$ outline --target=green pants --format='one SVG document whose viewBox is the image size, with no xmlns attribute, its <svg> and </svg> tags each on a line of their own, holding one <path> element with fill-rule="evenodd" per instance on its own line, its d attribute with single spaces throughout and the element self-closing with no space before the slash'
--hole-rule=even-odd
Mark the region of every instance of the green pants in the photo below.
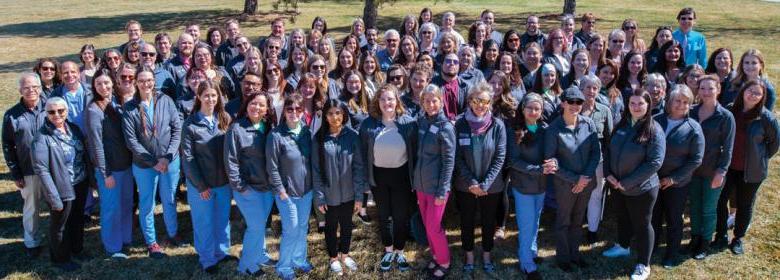
<svg viewBox="0 0 780 280">
<path fill-rule="evenodd" d="M 715 230 L 717 214 L 716 215 L 717 205 L 722 187 L 712 189 L 711 184 L 712 178 L 697 176 L 693 176 L 688 188 L 689 188 L 691 231 L 691 235 L 697 235 L 701 236 L 705 242 L 710 241 Z"/>
</svg>

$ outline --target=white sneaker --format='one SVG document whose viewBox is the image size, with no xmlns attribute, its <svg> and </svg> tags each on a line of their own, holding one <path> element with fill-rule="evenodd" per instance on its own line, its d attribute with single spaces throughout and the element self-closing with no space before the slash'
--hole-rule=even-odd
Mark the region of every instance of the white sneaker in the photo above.
<svg viewBox="0 0 780 280">
<path fill-rule="evenodd" d="M 332 260 L 330 263 L 330 272 L 338 276 L 342 276 L 343 274 L 343 269 L 340 262 L 337 260 Z"/>
<path fill-rule="evenodd" d="M 624 248 L 618 244 L 615 244 L 613 247 L 603 252 L 602 255 L 606 257 L 612 258 L 629 256 L 630 254 L 630 249 L 628 248 Z"/>
<path fill-rule="evenodd" d="M 631 280 L 644 280 L 648 278 L 650 274 L 650 267 L 646 266 L 642 264 L 637 264 L 633 273 L 631 276 Z"/>
<path fill-rule="evenodd" d="M 358 270 L 358 267 L 355 261 L 351 257 L 347 256 L 342 260 L 345 266 L 351 271 L 353 271 L 353 272 Z"/>
</svg>

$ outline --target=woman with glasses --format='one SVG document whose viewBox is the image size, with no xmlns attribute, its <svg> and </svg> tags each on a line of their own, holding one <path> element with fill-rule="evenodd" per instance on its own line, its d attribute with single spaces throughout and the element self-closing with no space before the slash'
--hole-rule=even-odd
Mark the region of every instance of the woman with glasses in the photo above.
<svg viewBox="0 0 780 280">
<path fill-rule="evenodd" d="M 626 37 L 626 41 L 623 47 L 623 53 L 635 52 L 641 54 L 645 53 L 646 49 L 646 45 L 644 39 L 640 38 L 638 22 L 634 19 L 629 18 L 624 20 L 621 26 L 621 30 L 625 33 Z"/>
<path fill-rule="evenodd" d="M 649 93 L 643 89 L 637 89 L 629 98 L 628 110 L 623 113 L 623 117 L 616 127 L 609 144 L 607 156 L 604 163 L 606 179 L 615 191 L 612 196 L 618 220 L 618 240 L 613 247 L 603 252 L 604 256 L 611 258 L 629 256 L 632 237 L 636 238 L 635 242 L 637 254 L 637 263 L 630 279 L 647 279 L 650 274 L 650 263 L 655 241 L 655 235 L 651 223 L 653 209 L 659 190 L 659 179 L 657 173 L 663 163 L 666 145 L 664 130 L 652 117 L 650 113 L 653 104 Z"/>
<path fill-rule="evenodd" d="M 33 69 L 35 73 L 40 77 L 42 89 L 41 96 L 43 100 L 47 99 L 61 83 L 61 80 L 59 76 L 59 63 L 52 58 L 40 58 Z"/>
<path fill-rule="evenodd" d="M 456 203 L 460 212 L 461 234 L 462 245 L 465 252 L 465 262 L 462 269 L 466 273 L 471 274 L 475 268 L 474 243 L 474 233 L 476 221 L 476 213 L 475 209 L 479 208 L 481 213 L 482 249 L 482 269 L 489 274 L 496 270 L 491 255 L 496 227 L 498 206 L 503 199 L 505 182 L 501 172 L 504 165 L 506 154 L 506 130 L 503 122 L 492 114 L 492 89 L 488 83 L 481 83 L 474 86 L 469 92 L 467 99 L 468 107 L 463 117 L 458 119 L 455 123 L 457 147 L 455 159 L 455 170 L 453 176 L 453 186 L 455 190 Z"/>
<path fill-rule="evenodd" d="M 82 64 L 80 68 L 81 72 L 80 76 L 81 78 L 81 83 L 91 87 L 92 83 L 93 76 L 95 75 L 97 68 L 100 63 L 99 59 L 96 56 L 94 45 L 90 44 L 85 44 L 87 45 L 83 45 L 79 53 L 79 59 Z"/>
<path fill-rule="evenodd" d="M 105 250 L 112 259 L 119 260 L 128 259 L 127 253 L 123 251 L 123 246 L 132 242 L 132 229 L 134 185 L 131 169 L 132 158 L 131 153 L 126 144 L 122 129 L 122 115 L 124 111 L 122 107 L 126 100 L 122 97 L 114 95 L 115 84 L 113 77 L 108 69 L 103 69 L 95 74 L 93 81 L 93 98 L 87 108 L 85 121 L 87 127 L 86 131 L 87 149 L 91 160 L 95 167 L 95 177 L 100 194 L 101 232 L 101 238 Z"/>
<path fill-rule="evenodd" d="M 501 52 L 509 52 L 517 55 L 521 55 L 523 51 L 520 47 L 520 34 L 514 29 L 510 29 L 504 34 L 503 39 L 501 43 Z M 527 45 L 526 48 L 527 50 Z"/>
<path fill-rule="evenodd" d="M 767 92 L 766 100 L 763 105 L 769 110 L 773 112 L 776 99 L 776 91 L 773 83 L 768 78 L 765 69 L 765 61 L 762 52 L 757 49 L 749 49 L 743 53 L 737 66 L 736 75 L 732 80 L 728 89 L 724 89 L 724 93 L 719 97 L 719 101 L 723 107 L 738 100 L 737 95 L 747 82 L 753 80 L 759 80 Z"/>
<path fill-rule="evenodd" d="M 591 118 L 580 115 L 585 98 L 578 87 L 569 87 L 563 94 L 562 111 L 560 117 L 551 122 L 544 136 L 545 143 L 544 154 L 545 161 L 551 162 L 555 169 L 551 178 L 555 191 L 555 200 L 557 204 L 555 228 L 556 244 L 556 260 L 559 268 L 566 272 L 571 272 L 574 265 L 585 268 L 589 265 L 580 255 L 579 248 L 582 237 L 582 225 L 591 194 L 596 184 L 595 176 L 597 168 L 601 159 L 601 149 L 598 137 L 599 133 L 596 125 Z"/>
<path fill-rule="evenodd" d="M 366 159 L 368 182 L 377 205 L 380 225 L 380 235 L 384 249 L 380 264 L 380 271 L 390 271 L 395 263 L 399 271 L 407 271 L 412 268 L 403 252 L 409 232 L 410 209 L 413 197 L 411 185 L 411 177 L 413 169 L 414 144 L 416 132 L 414 120 L 406 114 L 400 98 L 401 94 L 398 88 L 392 84 L 385 84 L 378 91 L 369 108 L 369 117 L 361 123 L 360 130 L 362 154 Z"/>
<path fill-rule="evenodd" d="M 556 28 L 550 31 L 548 39 L 544 42 L 544 52 L 543 63 L 548 63 L 553 64 L 561 75 L 567 75 L 571 68 L 570 59 L 571 58 L 567 48 L 567 43 L 564 32 L 560 28 Z"/>
<path fill-rule="evenodd" d="M 429 22 L 421 24 L 418 38 L 419 38 L 418 46 L 420 52 L 427 52 L 433 56 L 437 55 L 436 54 L 437 45 L 434 38 L 437 38 L 437 28 L 435 24 Z"/>
<path fill-rule="evenodd" d="M 154 216 L 155 198 L 159 186 L 159 194 L 163 207 L 163 214 L 169 243 L 176 245 L 184 244 L 178 233 L 175 193 L 179 180 L 180 172 L 179 150 L 181 138 L 182 121 L 174 103 L 167 95 L 154 91 L 154 78 L 152 70 L 143 67 L 135 76 L 136 92 L 135 97 L 124 105 L 123 128 L 126 142 L 132 154 L 132 172 L 139 192 L 139 217 L 141 230 L 145 240 L 150 257 L 158 259 L 166 256 L 158 244 L 154 223 Z"/>
<path fill-rule="evenodd" d="M 48 116 L 33 141 L 31 155 L 34 173 L 40 177 L 43 187 L 43 197 L 50 206 L 49 244 L 51 261 L 57 267 L 66 272 L 78 270 L 81 266 L 72 261 L 72 256 L 83 254 L 84 217 L 83 213 L 89 184 L 87 165 L 88 157 L 84 144 L 85 138 L 77 126 L 68 120 L 68 106 L 66 101 L 60 97 L 51 97 L 46 101 L 45 110 Z"/>
<path fill-rule="evenodd" d="M 191 67 L 204 72 L 208 78 L 220 86 L 220 91 L 223 95 L 223 98 L 234 98 L 239 96 L 240 92 L 236 90 L 234 83 L 230 78 L 230 76 L 224 68 L 216 65 L 214 55 L 211 48 L 207 45 L 203 44 L 197 44 L 192 52 L 191 61 L 190 63 Z"/>
<path fill-rule="evenodd" d="M 626 36 L 625 32 L 619 29 L 615 29 L 610 32 L 608 38 L 606 54 L 606 58 L 613 61 L 621 66 L 624 53 L 623 54 L 623 49 L 626 42 Z"/>
<path fill-rule="evenodd" d="M 274 113 L 268 96 L 263 93 L 253 93 L 244 98 L 236 119 L 225 134 L 224 159 L 227 176 L 236 204 L 246 223 L 246 229 L 244 233 L 242 242 L 243 246 L 237 270 L 241 274 L 252 276 L 261 276 L 265 273 L 260 268 L 271 266 L 275 263 L 270 257 L 266 249 L 265 237 L 266 233 L 266 222 L 270 214 L 274 201 L 272 189 L 266 170 L 265 148 L 268 135 L 276 123 Z"/>
<path fill-rule="evenodd" d="M 314 269 L 307 259 L 307 245 L 308 223 L 312 202 L 312 180 L 311 167 L 312 137 L 309 128 L 303 121 L 304 110 L 303 97 L 297 93 L 285 97 L 283 108 L 284 112 L 282 120 L 278 126 L 271 130 L 266 143 L 266 165 L 276 204 L 279 209 L 282 222 L 282 233 L 279 254 L 279 260 L 276 266 L 276 273 L 283 279 L 294 279 L 296 270 L 307 273 Z"/>
</svg>

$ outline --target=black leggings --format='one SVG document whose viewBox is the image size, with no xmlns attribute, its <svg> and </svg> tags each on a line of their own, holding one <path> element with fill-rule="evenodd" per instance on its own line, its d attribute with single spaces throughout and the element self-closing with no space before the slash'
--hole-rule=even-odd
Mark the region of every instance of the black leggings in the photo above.
<svg viewBox="0 0 780 280">
<path fill-rule="evenodd" d="M 461 234 L 462 244 L 464 251 L 470 252 L 474 250 L 474 234 L 477 210 L 479 208 L 481 220 L 482 232 L 482 247 L 484 252 L 491 252 L 493 247 L 493 242 L 496 226 L 496 213 L 498 210 L 498 206 L 502 199 L 503 192 L 489 194 L 481 197 L 476 197 L 473 193 L 456 191 L 456 201 L 460 213 L 461 223 Z"/>
<path fill-rule="evenodd" d="M 654 231 L 651 222 L 654 204 L 657 198 L 659 189 L 656 187 L 637 196 L 627 196 L 618 191 L 613 193 L 618 223 L 618 241 L 619 245 L 625 248 L 630 248 L 632 236 L 636 236 L 636 244 L 638 263 L 649 266 L 654 244 Z"/>
<path fill-rule="evenodd" d="M 740 239 L 744 237 L 751 222 L 753 212 L 757 193 L 762 182 L 754 183 L 748 183 L 744 181 L 744 171 L 729 169 L 727 174 L 726 181 L 719 199 L 717 209 L 717 214 L 716 237 L 727 237 L 727 221 L 729 213 L 728 200 L 732 193 L 735 193 L 736 207 L 735 221 L 733 233 L 735 239 Z"/>
<path fill-rule="evenodd" d="M 59 211 L 51 210 L 50 231 L 50 255 L 52 263 L 62 263 L 71 261 L 71 254 L 80 254 L 83 250 L 84 220 L 84 215 L 83 215 L 88 187 L 89 185 L 88 180 L 85 180 L 73 186 L 76 199 L 68 201 L 63 201 L 63 210 Z"/>
<path fill-rule="evenodd" d="M 664 190 L 659 191 L 656 203 L 653 213 L 652 223 L 656 237 L 663 234 L 662 228 L 665 221 L 666 223 L 666 250 L 664 255 L 664 259 L 671 259 L 678 252 L 681 243 L 683 227 L 683 214 L 687 201 L 689 190 L 687 186 L 682 187 L 670 187 Z M 657 243 L 660 238 L 655 238 Z"/>
<path fill-rule="evenodd" d="M 332 258 L 337 257 L 339 252 L 345 255 L 349 254 L 353 226 L 352 219 L 352 212 L 354 208 L 355 201 L 349 201 L 336 206 L 327 206 L 325 214 L 325 237 L 328 254 Z M 340 226 L 340 236 L 337 236 L 337 232 Z"/>
<path fill-rule="evenodd" d="M 413 195 L 409 178 L 409 173 L 407 165 L 396 168 L 387 168 L 373 167 L 374 180 L 377 184 L 371 189 L 378 209 L 380 228 L 380 234 L 382 242 L 385 247 L 393 246 L 395 250 L 403 250 L 409 233 L 409 224 L 411 212 L 410 208 L 413 204 Z"/>
</svg>

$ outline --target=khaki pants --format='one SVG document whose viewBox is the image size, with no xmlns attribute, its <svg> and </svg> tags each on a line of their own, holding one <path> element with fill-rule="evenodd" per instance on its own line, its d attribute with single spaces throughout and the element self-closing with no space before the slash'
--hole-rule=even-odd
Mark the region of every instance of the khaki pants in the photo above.
<svg viewBox="0 0 780 280">
<path fill-rule="evenodd" d="M 40 179 L 37 175 L 24 176 L 24 187 L 20 191 L 22 197 L 24 201 L 23 210 L 24 245 L 28 248 L 34 248 L 41 245 L 40 224 L 40 215 L 41 205 L 43 204 L 42 195 L 42 183 Z"/>
</svg>

